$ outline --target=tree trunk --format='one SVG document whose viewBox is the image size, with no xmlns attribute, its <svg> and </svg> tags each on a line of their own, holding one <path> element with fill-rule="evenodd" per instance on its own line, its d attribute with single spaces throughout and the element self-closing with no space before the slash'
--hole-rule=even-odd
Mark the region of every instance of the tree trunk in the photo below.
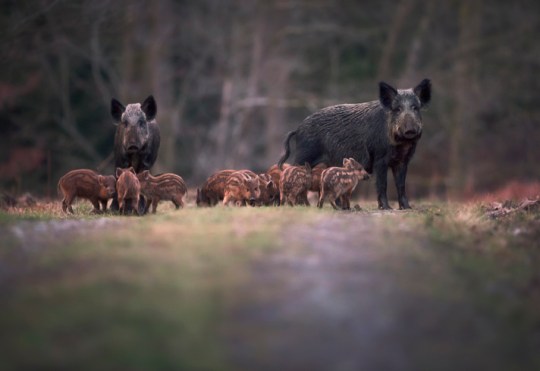
<svg viewBox="0 0 540 371">
<path fill-rule="evenodd" d="M 454 84 L 455 118 L 450 130 L 449 173 L 449 196 L 456 198 L 474 187 L 474 179 L 470 165 L 471 142 L 469 132 L 475 118 L 474 89 L 471 85 L 474 75 L 474 61 L 469 56 L 461 54 L 454 65 Z M 479 2 L 471 2 L 463 0 L 459 4 L 458 20 L 459 32 L 457 48 L 466 47 L 477 38 L 480 19 Z"/>
</svg>

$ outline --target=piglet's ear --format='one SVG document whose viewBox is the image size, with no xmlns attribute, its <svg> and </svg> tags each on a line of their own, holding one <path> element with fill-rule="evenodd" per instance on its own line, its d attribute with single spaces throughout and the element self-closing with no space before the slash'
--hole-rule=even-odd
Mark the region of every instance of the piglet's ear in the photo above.
<svg viewBox="0 0 540 371">
<path fill-rule="evenodd" d="M 115 122 L 117 123 L 121 121 L 122 114 L 124 113 L 125 109 L 125 107 L 117 100 L 113 98 L 111 101 L 111 114 Z"/>
<path fill-rule="evenodd" d="M 343 167 L 346 167 L 349 162 L 350 161 L 346 158 L 343 158 Z"/>
<path fill-rule="evenodd" d="M 395 88 L 388 84 L 384 82 L 380 82 L 379 85 L 379 97 L 381 105 L 386 108 L 390 109 L 393 101 L 398 94 L 397 90 Z"/>
<path fill-rule="evenodd" d="M 145 170 L 140 174 L 142 174 L 142 178 L 143 180 L 147 180 L 149 177 L 149 170 Z"/>
<path fill-rule="evenodd" d="M 142 104 L 141 109 L 145 114 L 148 122 L 152 120 L 156 117 L 157 111 L 157 106 L 154 98 L 151 94 Z"/>
<path fill-rule="evenodd" d="M 123 169 L 119 168 L 117 168 L 116 171 L 116 178 L 119 178 L 122 173 L 123 173 Z"/>
<path fill-rule="evenodd" d="M 103 175 L 98 175 L 98 183 L 103 186 L 105 182 L 105 179 Z"/>
<path fill-rule="evenodd" d="M 136 173 L 133 167 L 130 167 L 126 170 L 136 175 Z"/>
<path fill-rule="evenodd" d="M 431 83 L 429 79 L 424 79 L 413 90 L 415 94 L 419 97 L 422 106 L 424 106 L 428 104 L 431 98 Z"/>
</svg>

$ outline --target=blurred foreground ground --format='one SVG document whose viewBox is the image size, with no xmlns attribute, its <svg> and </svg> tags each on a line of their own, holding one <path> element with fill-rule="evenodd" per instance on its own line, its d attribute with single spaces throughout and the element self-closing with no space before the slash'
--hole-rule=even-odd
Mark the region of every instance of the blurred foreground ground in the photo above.
<svg viewBox="0 0 540 371">
<path fill-rule="evenodd" d="M 373 203 L 362 203 L 362 212 L 335 212 L 329 208 L 228 208 L 196 209 L 191 201 L 186 209 L 175 211 L 170 204 L 161 203 L 156 216 L 128 217 L 90 215 L 88 203 L 76 204 L 76 215 L 68 218 L 59 212 L 59 203 L 45 204 L 39 202 L 32 209 L 0 211 L 0 299 L 3 305 L 0 320 L 0 369 L 89 369 L 284 370 L 457 370 L 461 369 L 540 370 L 540 212 L 528 209 L 495 219 L 486 216 L 485 204 L 454 204 L 418 202 L 414 211 L 379 212 Z"/>
</svg>

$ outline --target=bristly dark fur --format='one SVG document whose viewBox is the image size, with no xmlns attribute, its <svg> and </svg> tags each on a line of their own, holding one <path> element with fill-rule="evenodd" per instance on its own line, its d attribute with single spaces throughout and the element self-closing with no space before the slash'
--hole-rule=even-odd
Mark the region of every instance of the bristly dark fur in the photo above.
<svg viewBox="0 0 540 371">
<path fill-rule="evenodd" d="M 111 101 L 111 114 L 117 127 L 114 140 L 114 159 L 116 168 L 124 168 L 133 167 L 136 173 L 138 174 L 145 170 L 150 170 L 157 158 L 160 144 L 160 132 L 159 127 L 155 119 L 157 112 L 157 106 L 153 96 L 151 95 L 141 104 L 137 103 L 129 104 L 125 107 L 117 100 L 113 98 Z M 145 204 L 144 197 L 141 197 L 138 207 L 141 213 L 146 209 Z M 118 210 L 118 203 L 117 196 L 115 196 L 111 205 L 111 209 Z"/>
<path fill-rule="evenodd" d="M 321 162 L 330 166 L 339 166 L 344 158 L 352 157 L 362 164 L 366 171 L 376 174 L 379 208 L 390 209 L 386 195 L 388 167 L 392 169 L 396 183 L 400 208 L 410 208 L 405 191 L 405 181 L 408 164 L 414 153 L 418 141 L 422 133 L 422 123 L 420 109 L 428 103 L 431 97 L 431 82 L 427 78 L 413 89 L 397 90 L 385 83 L 380 84 L 379 100 L 356 104 L 343 104 L 325 108 L 307 117 L 297 130 L 288 133 L 284 143 L 285 153 L 279 161 L 282 165 L 290 155 L 290 140 L 294 137 L 296 144 L 294 164 L 303 164 L 307 161 L 312 167 Z"/>
</svg>

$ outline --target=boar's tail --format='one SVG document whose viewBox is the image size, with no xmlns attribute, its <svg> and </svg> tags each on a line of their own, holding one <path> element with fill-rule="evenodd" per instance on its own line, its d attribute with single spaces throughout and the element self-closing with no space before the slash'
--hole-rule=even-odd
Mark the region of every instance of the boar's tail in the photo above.
<svg viewBox="0 0 540 371">
<path fill-rule="evenodd" d="M 290 139 L 298 132 L 294 131 L 290 131 L 287 135 L 284 141 L 285 152 L 283 156 L 279 159 L 278 166 L 281 171 L 282 169 L 283 163 L 286 161 L 290 154 L 290 143 L 289 145 Z"/>
</svg>

